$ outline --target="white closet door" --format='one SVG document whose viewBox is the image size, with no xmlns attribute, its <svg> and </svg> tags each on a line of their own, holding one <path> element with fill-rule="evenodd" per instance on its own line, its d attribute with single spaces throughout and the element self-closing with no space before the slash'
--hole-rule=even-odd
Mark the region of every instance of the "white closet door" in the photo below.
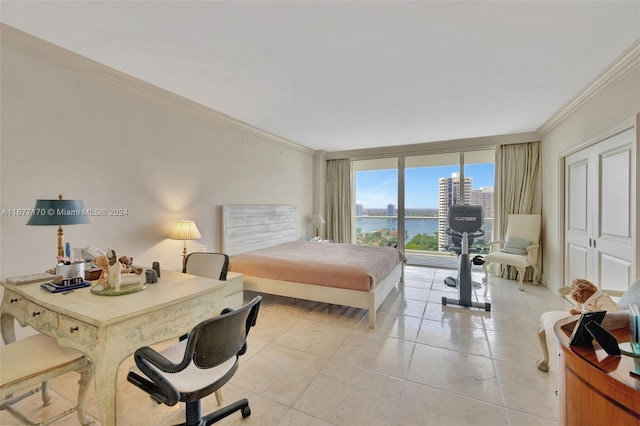
<svg viewBox="0 0 640 426">
<path fill-rule="evenodd" d="M 593 165 L 589 161 L 589 150 L 584 150 L 568 156 L 565 161 L 565 269 L 567 277 L 564 284 L 568 285 L 573 279 L 580 277 L 586 278 L 591 280 L 593 275 L 592 268 L 592 240 L 591 235 L 592 231 L 591 227 L 593 212 L 589 205 L 594 202 L 590 199 L 591 189 L 593 183 L 591 178 Z"/>
<path fill-rule="evenodd" d="M 629 129 L 565 158 L 565 242 L 565 273 L 568 285 L 574 278 L 585 277 L 603 289 L 624 291 L 635 278 L 636 273 L 634 263 L 635 253 L 636 215 L 635 206 L 637 194 L 635 182 L 635 129 Z"/>
</svg>

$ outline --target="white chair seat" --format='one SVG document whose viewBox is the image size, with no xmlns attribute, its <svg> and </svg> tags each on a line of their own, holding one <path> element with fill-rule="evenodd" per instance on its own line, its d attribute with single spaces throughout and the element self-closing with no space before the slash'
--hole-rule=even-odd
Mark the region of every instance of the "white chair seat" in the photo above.
<svg viewBox="0 0 640 426">
<path fill-rule="evenodd" d="M 152 366 L 156 373 L 162 376 L 169 381 L 179 392 L 186 393 L 190 393 L 207 387 L 221 378 L 232 369 L 236 361 L 235 356 L 225 362 L 213 368 L 205 369 L 200 369 L 193 363 L 183 370 L 175 373 L 170 373 L 164 372 Z M 174 363 L 178 363 L 182 361 L 186 348 L 186 339 L 171 346 L 160 352 L 165 358 Z M 129 370 L 146 377 L 144 373 L 135 366 Z"/>
<path fill-rule="evenodd" d="M 488 254 L 484 256 L 485 262 L 502 264 L 515 266 L 517 268 L 525 268 L 528 266 L 527 257 L 525 256 L 507 253 L 501 252 L 494 252 Z"/>
</svg>

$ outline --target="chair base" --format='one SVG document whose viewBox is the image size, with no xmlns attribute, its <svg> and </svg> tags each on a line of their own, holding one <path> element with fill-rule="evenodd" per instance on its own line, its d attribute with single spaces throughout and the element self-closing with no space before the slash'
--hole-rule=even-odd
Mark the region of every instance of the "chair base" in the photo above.
<svg viewBox="0 0 640 426">
<path fill-rule="evenodd" d="M 247 399 L 241 399 L 203 417 L 200 416 L 200 400 L 186 403 L 186 422 L 175 426 L 206 426 L 211 425 L 236 412 L 236 411 L 240 411 L 243 418 L 249 417 L 251 413 L 250 407 Z"/>
</svg>

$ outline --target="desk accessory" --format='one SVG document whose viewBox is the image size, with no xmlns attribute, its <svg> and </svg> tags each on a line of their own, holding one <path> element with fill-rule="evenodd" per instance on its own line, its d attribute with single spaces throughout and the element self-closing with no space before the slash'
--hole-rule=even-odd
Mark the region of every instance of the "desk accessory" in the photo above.
<svg viewBox="0 0 640 426">
<path fill-rule="evenodd" d="M 594 321 L 598 324 L 601 324 L 606 314 L 606 311 L 592 311 L 588 312 L 583 312 L 577 322 L 574 328 L 571 336 L 569 346 L 578 345 L 582 345 L 591 344 L 593 337 L 586 328 L 586 326 L 589 322 Z"/>
<path fill-rule="evenodd" d="M 85 263 L 83 260 L 82 262 L 68 263 L 61 263 L 57 264 L 55 269 L 56 273 L 56 276 L 61 276 L 64 278 L 85 277 Z"/>
<path fill-rule="evenodd" d="M 619 356 L 622 354 L 618 345 L 617 339 L 606 330 L 598 323 L 594 321 L 589 321 L 585 326 L 589 333 L 598 343 L 606 352 L 608 355 Z"/>
<path fill-rule="evenodd" d="M 29 225 L 58 226 L 58 241 L 57 256 L 64 256 L 64 240 L 63 225 L 69 225 L 89 223 L 89 220 L 85 213 L 84 205 L 82 200 L 63 200 L 63 196 L 59 195 L 57 200 L 38 199 L 27 223 Z"/>
<path fill-rule="evenodd" d="M 138 282 L 133 284 L 122 284 L 119 291 L 116 291 L 115 288 L 111 287 L 104 288 L 102 285 L 96 285 L 91 288 L 91 293 L 102 296 L 121 296 L 138 292 L 143 290 L 147 288 L 146 283 L 142 282 Z"/>
<path fill-rule="evenodd" d="M 155 261 L 152 263 L 152 267 L 153 269 L 156 273 L 157 278 L 161 277 L 160 266 L 159 262 Z"/>
<path fill-rule="evenodd" d="M 157 275 L 155 270 L 151 269 L 149 271 L 149 269 L 145 271 L 146 283 L 157 283 L 158 281 Z"/>
<path fill-rule="evenodd" d="M 78 281 L 73 284 L 69 284 L 65 285 L 61 284 L 56 284 L 52 282 L 45 283 L 40 285 L 42 289 L 52 293 L 57 293 L 64 292 L 77 289 L 91 286 L 91 283 L 84 281 Z"/>
<path fill-rule="evenodd" d="M 630 344 L 632 351 L 637 354 L 640 354 L 640 309 L 638 305 L 633 303 L 629 305 L 629 316 Z"/>
<path fill-rule="evenodd" d="M 32 274 L 7 278 L 6 281 L 8 283 L 16 286 L 21 285 L 47 280 L 51 280 L 56 276 L 50 273 L 39 273 L 37 274 Z"/>
</svg>

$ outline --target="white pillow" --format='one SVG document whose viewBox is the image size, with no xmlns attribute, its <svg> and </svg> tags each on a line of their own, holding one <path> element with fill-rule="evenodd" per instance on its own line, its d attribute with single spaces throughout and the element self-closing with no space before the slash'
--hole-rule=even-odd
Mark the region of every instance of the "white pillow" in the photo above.
<svg viewBox="0 0 640 426">
<path fill-rule="evenodd" d="M 500 251 L 505 253 L 522 255 L 526 254 L 526 248 L 532 244 L 532 241 L 516 237 L 509 237 L 506 241 L 504 246 Z"/>
</svg>

